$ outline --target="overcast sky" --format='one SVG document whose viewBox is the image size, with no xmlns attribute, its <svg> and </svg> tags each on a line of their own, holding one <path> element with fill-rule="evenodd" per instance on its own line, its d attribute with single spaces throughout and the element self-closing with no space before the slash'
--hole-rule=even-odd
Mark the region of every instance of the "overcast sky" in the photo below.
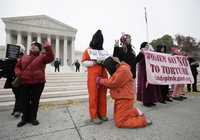
<svg viewBox="0 0 200 140">
<path fill-rule="evenodd" d="M 147 12 L 149 27 L 149 36 L 150 40 L 155 39 L 164 35 L 165 34 L 169 34 L 173 36 L 178 33 L 180 34 L 194 36 L 199 42 L 200 38 L 200 0 L 0 0 L 0 17 L 27 16 L 44 14 L 49 16 L 78 29 L 78 31 L 75 44 L 76 50 L 83 50 L 87 48 L 93 34 L 97 29 L 101 29 L 103 33 L 104 37 L 104 48 L 112 52 L 113 48 L 114 40 L 119 39 L 122 32 L 128 33 L 132 35 L 132 43 L 135 47 L 137 53 L 139 50 L 139 45 L 144 41 L 146 41 L 146 33 L 144 13 L 144 7 L 147 7 Z M 4 23 L 0 20 L 0 45 L 5 45 L 5 27 Z"/>
</svg>

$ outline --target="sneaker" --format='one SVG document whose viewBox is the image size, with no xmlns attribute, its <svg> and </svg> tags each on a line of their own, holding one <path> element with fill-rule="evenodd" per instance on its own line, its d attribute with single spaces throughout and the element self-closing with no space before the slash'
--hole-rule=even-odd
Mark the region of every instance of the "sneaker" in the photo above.
<svg viewBox="0 0 200 140">
<path fill-rule="evenodd" d="M 22 120 L 17 124 L 17 127 L 21 127 L 25 125 L 27 122 Z"/>
<path fill-rule="evenodd" d="M 98 125 L 103 123 L 102 122 L 100 119 L 96 118 L 97 119 L 92 119 L 91 122 L 93 122 L 93 123 Z"/>
<path fill-rule="evenodd" d="M 38 120 L 35 120 L 31 121 L 31 124 L 35 126 L 38 125 L 39 125 L 39 121 Z"/>
<path fill-rule="evenodd" d="M 21 114 L 20 112 L 15 112 L 14 115 L 15 118 L 19 118 Z"/>
<path fill-rule="evenodd" d="M 108 121 L 108 117 L 99 117 L 100 120 L 104 121 Z"/>
</svg>

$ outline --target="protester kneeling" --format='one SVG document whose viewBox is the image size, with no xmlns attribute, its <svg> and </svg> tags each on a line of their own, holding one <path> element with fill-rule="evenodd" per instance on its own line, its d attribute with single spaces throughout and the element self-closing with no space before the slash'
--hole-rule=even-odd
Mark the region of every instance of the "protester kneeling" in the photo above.
<svg viewBox="0 0 200 140">
<path fill-rule="evenodd" d="M 110 79 L 104 79 L 100 77 L 97 77 L 96 81 L 97 85 L 103 85 L 108 88 L 110 89 L 111 95 L 115 102 L 114 105 L 114 119 L 116 127 L 121 128 L 138 128 L 145 127 L 153 123 L 144 116 L 144 115 L 138 108 L 134 107 L 135 95 L 134 91 L 133 80 L 129 65 L 125 63 L 120 63 L 116 57 L 108 57 L 104 62 L 103 64 L 111 76 Z"/>
</svg>

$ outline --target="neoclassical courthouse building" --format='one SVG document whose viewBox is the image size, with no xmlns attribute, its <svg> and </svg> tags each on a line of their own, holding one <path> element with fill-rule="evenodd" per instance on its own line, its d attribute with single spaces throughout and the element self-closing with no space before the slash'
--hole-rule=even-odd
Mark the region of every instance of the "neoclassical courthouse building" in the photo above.
<svg viewBox="0 0 200 140">
<path fill-rule="evenodd" d="M 29 53 L 30 46 L 32 41 L 36 41 L 42 43 L 46 41 L 50 42 L 52 44 L 54 52 L 55 52 L 55 58 L 59 58 L 61 60 L 61 64 L 64 65 L 71 65 L 74 61 L 76 59 L 81 56 L 76 56 L 75 55 L 75 40 L 77 31 L 78 30 L 74 28 L 63 23 L 48 16 L 44 15 L 38 15 L 34 16 L 13 17 L 3 18 L 2 19 L 5 24 L 6 38 L 6 43 L 15 44 L 22 44 L 26 47 L 26 52 Z M 78 52 L 77 51 L 78 55 L 82 53 Z"/>
</svg>

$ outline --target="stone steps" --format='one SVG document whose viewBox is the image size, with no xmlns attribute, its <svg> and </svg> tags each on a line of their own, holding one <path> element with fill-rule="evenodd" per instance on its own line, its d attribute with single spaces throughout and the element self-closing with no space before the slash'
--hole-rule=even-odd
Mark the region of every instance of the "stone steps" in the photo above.
<svg viewBox="0 0 200 140">
<path fill-rule="evenodd" d="M 41 96 L 41 99 L 56 98 L 56 97 L 58 98 L 63 97 L 76 96 L 85 95 L 87 94 L 87 90 L 80 89 L 82 90 L 78 90 L 64 91 L 59 91 L 47 92 L 43 92 Z M 3 94 L 5 95 L 0 95 L 0 102 L 14 101 L 15 99 L 13 94 Z"/>
<path fill-rule="evenodd" d="M 80 73 L 70 72 L 68 73 L 48 73 L 46 76 L 46 84 L 43 93 L 42 93 L 40 102 L 43 104 L 46 104 L 54 102 L 55 104 L 55 102 L 59 104 L 63 102 L 65 102 L 69 100 L 82 99 L 86 100 L 88 96 L 87 93 L 87 74 L 85 73 Z M 3 89 L 4 83 L 5 83 L 5 79 L 0 79 L 0 110 L 3 109 L 12 107 L 15 99 L 11 89 Z"/>
<path fill-rule="evenodd" d="M 78 101 L 79 102 L 87 101 L 88 99 L 88 95 L 86 94 L 87 95 L 82 95 L 72 96 L 64 97 L 46 98 L 40 99 L 40 106 L 47 105 L 63 105 Z M 0 102 L 0 111 L 5 110 L 12 109 L 14 104 L 14 101 L 8 101 L 6 102 Z"/>
<path fill-rule="evenodd" d="M 83 83 L 78 85 L 73 85 L 59 86 L 55 86 L 51 87 L 45 86 L 44 90 L 43 91 L 43 92 L 47 92 L 62 91 L 70 91 L 77 90 L 86 89 L 87 87 L 88 86 Z M 12 94 L 12 90 L 10 89 L 0 89 L 0 95 Z"/>
</svg>

